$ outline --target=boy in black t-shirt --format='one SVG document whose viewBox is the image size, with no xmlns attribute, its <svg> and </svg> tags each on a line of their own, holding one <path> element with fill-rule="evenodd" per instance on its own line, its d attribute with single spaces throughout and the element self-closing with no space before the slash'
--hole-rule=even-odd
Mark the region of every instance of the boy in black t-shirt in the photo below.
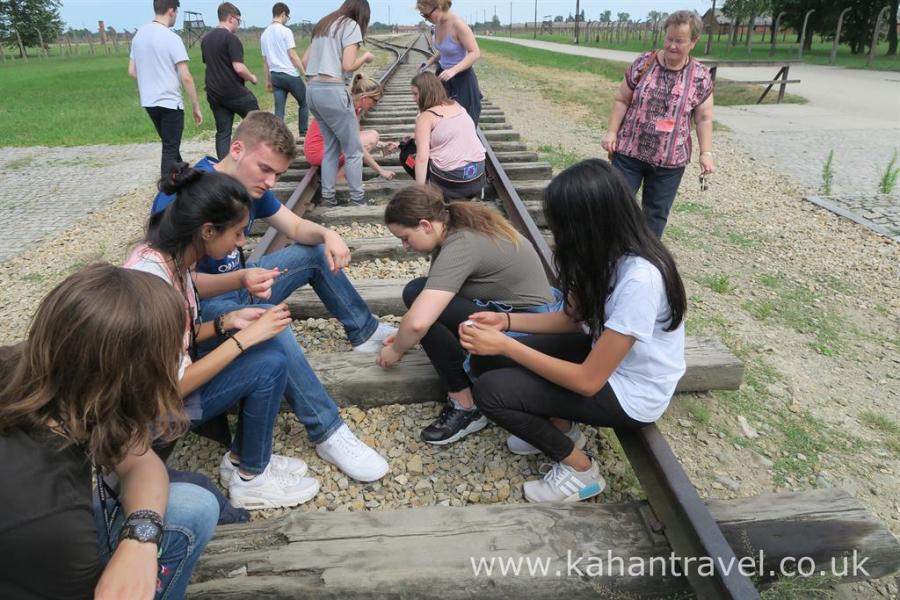
<svg viewBox="0 0 900 600">
<path fill-rule="evenodd" d="M 244 64 L 244 53 L 242 43 L 235 34 L 241 23 L 241 11 L 228 1 L 218 7 L 218 26 L 203 37 L 201 44 L 203 62 L 206 66 L 205 82 L 208 101 L 213 113 L 216 125 L 216 157 L 221 160 L 228 152 L 231 142 L 233 122 L 235 114 L 243 118 L 251 110 L 260 110 L 255 95 L 246 88 L 244 82 L 248 81 L 255 85 L 258 79 Z"/>
</svg>

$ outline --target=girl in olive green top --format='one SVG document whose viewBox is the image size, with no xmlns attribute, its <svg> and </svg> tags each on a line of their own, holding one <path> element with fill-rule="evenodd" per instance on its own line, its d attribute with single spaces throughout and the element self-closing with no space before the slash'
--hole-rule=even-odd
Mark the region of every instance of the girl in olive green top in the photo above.
<svg viewBox="0 0 900 600">
<path fill-rule="evenodd" d="M 402 320 L 397 335 L 389 339 L 379 355 L 378 364 L 386 369 L 394 366 L 408 350 L 421 343 L 435 368 L 448 387 L 450 402 L 437 419 L 422 431 L 422 440 L 435 444 L 448 444 L 483 428 L 488 422 L 474 405 L 471 389 L 472 383 L 464 367 L 467 354 L 458 341 L 458 327 L 473 313 L 485 310 L 508 312 L 558 310 L 556 300 L 535 249 L 497 212 L 472 202 L 445 202 L 440 190 L 432 186 L 413 185 L 398 191 L 386 207 L 385 222 L 391 233 L 400 239 L 405 247 L 433 257 L 428 277 L 414 279 L 404 288 L 403 299 L 409 310 Z"/>
</svg>

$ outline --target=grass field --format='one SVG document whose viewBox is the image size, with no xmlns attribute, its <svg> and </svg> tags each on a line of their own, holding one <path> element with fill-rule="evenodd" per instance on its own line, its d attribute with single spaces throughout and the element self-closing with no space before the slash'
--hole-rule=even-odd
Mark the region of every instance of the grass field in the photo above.
<svg viewBox="0 0 900 600">
<path fill-rule="evenodd" d="M 0 65 L 0 146 L 63 146 L 154 142 L 159 140 L 150 120 L 140 105 L 136 84 L 127 74 L 128 58 L 123 45 L 118 55 L 84 55 L 72 57 L 51 56 L 48 60 L 32 57 L 28 63 L 8 62 Z M 204 115 L 204 123 L 198 131 L 190 117 L 188 97 L 184 95 L 187 110 L 184 138 L 189 138 L 203 132 L 213 133 L 216 127 L 204 93 L 204 72 L 199 45 L 189 49 L 190 66 Z M 256 86 L 248 85 L 258 98 L 262 109 L 271 110 L 273 105 L 272 95 L 265 91 L 259 46 L 245 43 L 245 60 L 248 67 L 261 81 Z M 298 43 L 302 52 L 309 39 L 299 39 Z"/>
<path fill-rule="evenodd" d="M 622 80 L 627 63 L 565 54 L 480 38 L 478 43 L 485 51 L 510 58 L 531 65 L 560 69 L 569 71 L 588 72 L 616 82 Z M 719 78 L 716 83 L 715 104 L 721 106 L 755 104 L 761 92 L 759 86 L 732 83 Z M 786 93 L 784 101 L 791 103 L 804 103 L 805 98 Z M 777 97 L 777 87 L 766 98 L 765 103 L 774 102 Z"/>
<path fill-rule="evenodd" d="M 741 41 L 733 49 L 728 43 L 724 34 L 719 42 L 715 40 L 709 56 L 703 56 L 706 40 L 705 36 L 699 41 L 693 54 L 699 58 L 726 60 L 784 60 L 797 58 L 799 45 L 790 35 L 784 41 L 779 37 L 774 55 L 770 55 L 770 44 L 768 36 L 755 34 L 751 54 L 746 53 L 745 41 Z M 623 41 L 617 44 L 601 38 L 598 42 L 593 32 L 590 39 L 585 39 L 582 33 L 580 44 L 585 46 L 635 52 L 651 50 L 652 39 Z M 829 64 L 832 45 L 830 41 L 822 42 L 814 40 L 811 50 L 804 53 L 803 60 L 808 63 L 825 65 Z M 847 45 L 838 45 L 837 65 L 849 68 L 866 68 L 867 55 L 853 55 Z M 877 70 L 900 71 L 900 55 L 891 57 L 885 56 L 888 46 L 886 42 L 879 44 L 873 66 Z M 537 39 L 543 41 L 573 44 L 573 37 L 568 34 L 558 33 L 539 35 Z M 513 33 L 514 38 L 533 39 L 533 33 Z"/>
</svg>

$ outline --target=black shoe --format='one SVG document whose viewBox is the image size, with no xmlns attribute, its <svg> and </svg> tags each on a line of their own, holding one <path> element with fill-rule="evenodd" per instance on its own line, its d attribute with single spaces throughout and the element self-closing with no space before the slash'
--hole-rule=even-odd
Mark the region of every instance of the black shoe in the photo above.
<svg viewBox="0 0 900 600">
<path fill-rule="evenodd" d="M 352 206 L 370 206 L 376 204 L 368 198 L 364 197 L 361 201 L 350 200 L 349 205 Z"/>
<path fill-rule="evenodd" d="M 335 197 L 328 198 L 322 197 L 320 202 L 320 206 L 324 208 L 330 208 L 337 207 L 338 203 Z"/>
<path fill-rule="evenodd" d="M 425 442 L 437 445 L 442 445 L 454 442 L 465 436 L 483 429 L 488 423 L 487 418 L 483 416 L 478 408 L 469 411 L 457 409 L 450 403 L 442 411 L 435 421 L 421 431 L 421 439 Z"/>
</svg>

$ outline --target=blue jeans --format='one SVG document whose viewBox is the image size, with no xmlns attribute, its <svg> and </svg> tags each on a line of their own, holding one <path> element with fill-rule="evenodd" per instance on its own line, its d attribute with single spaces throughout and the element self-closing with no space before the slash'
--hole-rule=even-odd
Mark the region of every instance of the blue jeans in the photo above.
<svg viewBox="0 0 900 600">
<path fill-rule="evenodd" d="M 270 71 L 274 100 L 274 114 L 279 118 L 284 120 L 287 97 L 289 93 L 297 101 L 299 108 L 298 116 L 299 132 L 301 136 L 305 135 L 308 127 L 309 109 L 306 100 L 306 88 L 302 77 L 289 75 L 285 73 Z"/>
<path fill-rule="evenodd" d="M 252 304 L 264 308 L 283 302 L 297 289 L 309 282 L 330 313 L 340 320 L 352 345 L 364 343 L 374 332 L 379 324 L 342 270 L 334 275 L 328 268 L 322 246 L 310 246 L 295 244 L 264 257 L 259 261 L 249 262 L 247 267 L 280 268 L 289 270 L 275 280 L 269 304 Z M 304 425 L 310 440 L 314 443 L 324 442 L 343 422 L 335 404 L 311 368 L 292 332 L 289 328 L 262 346 L 273 345 L 286 357 L 287 381 L 284 394 L 294 413 Z M 240 290 L 200 301 L 202 321 L 212 320 L 219 315 L 250 305 L 251 299 L 246 290 Z M 211 343 L 203 344 L 201 348 L 214 347 L 222 340 L 216 340 Z"/>
<path fill-rule="evenodd" d="M 613 157 L 612 163 L 624 176 L 635 195 L 643 182 L 643 190 L 641 202 L 645 221 L 650 229 L 657 237 L 661 238 L 670 211 L 679 187 L 684 171 L 684 167 L 670 168 L 660 167 L 617 153 Z"/>
<path fill-rule="evenodd" d="M 183 598 L 196 562 L 214 532 L 219 515 L 219 504 L 210 492 L 196 485 L 184 483 L 171 483 L 165 518 L 165 527 L 160 556 L 158 560 L 159 570 L 156 600 L 178 600 Z M 94 513 L 101 561 L 106 564 L 111 558 L 107 541 L 107 534 L 99 501 L 96 497 Z M 124 523 L 125 515 L 119 510 L 110 530 L 114 549 Z M 107 498 L 108 510 L 112 511 L 115 500 Z"/>
<path fill-rule="evenodd" d="M 278 416 L 287 380 L 287 357 L 279 345 L 271 340 L 249 348 L 198 390 L 201 399 L 202 416 L 197 425 L 227 412 L 233 405 L 243 400 L 231 448 L 234 455 L 239 456 L 241 469 L 249 473 L 257 474 L 264 471 L 270 460 L 275 422 Z M 218 343 L 201 348 L 201 356 L 216 346 Z"/>
</svg>

